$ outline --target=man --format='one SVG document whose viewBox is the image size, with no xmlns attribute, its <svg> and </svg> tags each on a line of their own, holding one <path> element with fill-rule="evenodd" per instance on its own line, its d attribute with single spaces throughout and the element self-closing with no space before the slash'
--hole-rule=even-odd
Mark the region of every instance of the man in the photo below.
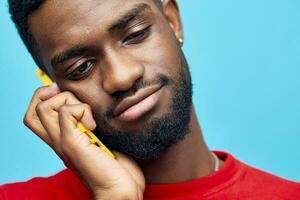
<svg viewBox="0 0 300 200">
<path fill-rule="evenodd" d="M 37 64 L 56 82 L 52 85 L 38 89 L 34 94 L 24 119 L 25 124 L 37 135 L 49 145 L 66 164 L 70 168 L 48 178 L 35 178 L 26 182 L 3 185 L 0 189 L 0 195 L 4 199 L 162 199 L 300 199 L 300 184 L 280 178 L 249 166 L 239 161 L 226 152 L 211 152 L 205 144 L 192 102 L 192 85 L 188 66 L 181 48 L 183 44 L 183 32 L 177 2 L 173 0 L 132 0 L 128 1 L 114 0 L 72 0 L 56 1 L 52 0 L 38 1 L 9 0 L 9 4 L 12 17 L 24 42 Z M 82 122 L 87 128 L 92 130 L 106 146 L 115 153 L 115 160 L 95 145 L 90 143 L 88 136 L 75 127 L 78 122 Z"/>
</svg>

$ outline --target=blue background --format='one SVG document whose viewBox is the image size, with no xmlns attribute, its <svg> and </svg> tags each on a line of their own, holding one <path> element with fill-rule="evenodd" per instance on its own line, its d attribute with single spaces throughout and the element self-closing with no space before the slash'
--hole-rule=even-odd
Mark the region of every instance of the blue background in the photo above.
<svg viewBox="0 0 300 200">
<path fill-rule="evenodd" d="M 300 116 L 300 11 L 300 0 L 229 0 L 225 1 L 209 0 L 179 0 L 185 29 L 185 41 L 184 50 L 191 67 L 194 85 L 194 101 L 207 143 L 213 149 L 222 149 L 230 152 L 240 159 L 250 164 L 287 178 L 300 181 L 300 155 L 299 150 L 300 130 L 299 126 Z M 0 4 L 0 54 L 1 90 L 0 135 L 0 183 L 27 179 L 33 176 L 49 175 L 63 168 L 63 164 L 50 149 L 23 125 L 22 120 L 33 91 L 41 85 L 35 75 L 35 65 L 20 39 L 8 15 L 6 1 L 2 0 Z"/>
</svg>

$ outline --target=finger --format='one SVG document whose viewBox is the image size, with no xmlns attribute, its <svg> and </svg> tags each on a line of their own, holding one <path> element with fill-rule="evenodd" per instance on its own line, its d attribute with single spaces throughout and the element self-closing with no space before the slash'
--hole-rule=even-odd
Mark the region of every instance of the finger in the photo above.
<svg viewBox="0 0 300 200">
<path fill-rule="evenodd" d="M 77 127 L 77 122 L 81 122 L 87 129 L 92 130 L 96 128 L 96 123 L 93 118 L 92 112 L 90 106 L 86 104 L 76 104 L 74 105 L 66 105 L 62 106 L 59 110 L 59 121 L 61 132 L 61 148 L 64 154 L 67 154 L 71 160 L 78 159 L 81 154 L 84 158 L 87 151 L 97 151 L 97 155 L 100 156 L 109 157 L 107 154 L 95 145 L 90 143 L 90 138 L 84 133 L 80 131 Z M 72 156 L 76 154 L 78 156 Z"/>
<path fill-rule="evenodd" d="M 120 165 L 112 158 L 105 152 L 95 145 L 90 143 L 90 138 L 85 134 L 79 130 L 76 126 L 79 121 L 82 122 L 85 127 L 92 130 L 97 126 L 93 118 L 91 108 L 86 104 L 76 104 L 74 105 L 66 105 L 62 106 L 59 110 L 59 121 L 61 132 L 61 148 L 62 152 L 66 158 L 70 161 L 72 166 L 78 171 L 80 176 L 89 183 L 89 182 L 98 185 L 105 185 L 109 186 L 113 185 L 111 182 L 107 183 L 107 180 L 115 180 L 118 178 L 112 178 L 110 173 L 106 173 L 106 169 L 110 169 L 115 172 L 113 176 L 119 177 L 117 173 L 120 173 L 122 170 Z"/>
<path fill-rule="evenodd" d="M 50 144 L 51 142 L 49 137 L 48 136 L 46 131 L 40 121 L 39 117 L 38 117 L 35 109 L 38 103 L 39 103 L 43 100 L 50 98 L 60 92 L 59 89 L 56 84 L 54 84 L 46 87 L 42 87 L 36 90 L 32 98 L 23 120 L 24 124 L 29 128 L 38 136 L 47 143 Z"/>
<path fill-rule="evenodd" d="M 82 104 L 63 105 L 65 106 L 60 107 L 59 112 L 59 118 L 60 126 L 62 130 L 62 132 L 71 132 L 75 129 L 77 129 L 77 124 L 78 122 L 82 122 L 84 126 L 90 130 L 94 130 L 96 127 L 96 123 L 93 117 L 92 111 L 89 105 L 81 103 Z"/>
<path fill-rule="evenodd" d="M 63 144 L 61 142 L 61 148 L 67 147 L 69 147 L 64 149 L 68 151 L 72 149 L 80 149 L 80 145 L 83 149 L 84 148 L 90 145 L 90 139 L 87 135 L 82 132 L 77 128 L 77 124 L 79 121 L 82 122 L 85 127 L 91 130 L 95 129 L 96 125 L 92 115 L 92 112 L 89 105 L 85 104 L 78 104 L 74 105 L 66 105 L 62 106 L 59 110 L 59 123 L 61 131 L 61 135 Z"/>
<path fill-rule="evenodd" d="M 70 92 L 63 92 L 47 100 L 40 102 L 36 107 L 36 112 L 39 118 L 41 123 L 45 129 L 53 144 L 57 152 L 60 152 L 59 147 L 60 130 L 59 126 L 58 115 L 58 111 L 57 111 L 60 107 L 64 105 L 69 104 L 82 103 Z"/>
<path fill-rule="evenodd" d="M 39 92 L 39 98 L 43 101 L 48 99 L 60 93 L 61 92 L 57 84 L 55 83 L 52 84 L 48 86 L 42 87 L 42 88 Z"/>
</svg>

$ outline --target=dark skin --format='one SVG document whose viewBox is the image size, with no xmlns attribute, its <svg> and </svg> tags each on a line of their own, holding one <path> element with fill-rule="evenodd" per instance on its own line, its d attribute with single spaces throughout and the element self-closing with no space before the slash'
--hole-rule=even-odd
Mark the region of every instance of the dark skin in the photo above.
<svg viewBox="0 0 300 200">
<path fill-rule="evenodd" d="M 99 117 L 97 113 L 102 113 L 109 108 L 113 107 L 116 94 L 129 91 L 138 79 L 152 80 L 158 72 L 176 78 L 179 73 L 178 65 L 181 61 L 181 43 L 177 41 L 184 36 L 177 4 L 175 0 L 165 0 L 162 12 L 152 0 L 133 0 L 129 1 L 109 0 L 88 1 L 72 0 L 64 1 L 47 1 L 29 17 L 30 28 L 39 47 L 41 57 L 45 68 L 57 85 L 40 89 L 35 94 L 25 117 L 25 123 L 40 137 L 71 167 L 78 173 L 91 189 L 96 199 L 100 196 L 110 198 L 118 191 L 124 191 L 113 199 L 125 199 L 126 194 L 130 199 L 141 199 L 145 183 L 172 183 L 189 180 L 207 175 L 213 172 L 214 160 L 203 139 L 200 127 L 194 109 L 190 112 L 189 133 L 183 140 L 167 149 L 157 159 L 141 162 L 137 165 L 134 161 L 125 155 L 116 152 L 118 164 L 125 168 L 126 173 L 117 167 L 114 172 L 110 169 L 117 164 L 97 148 L 88 152 L 84 146 L 88 146 L 88 138 L 82 133 L 80 137 L 86 142 L 83 146 L 79 140 L 74 144 L 70 135 L 79 133 L 74 131 L 77 121 L 83 122 L 86 127 L 93 130 Z M 160 117 L 169 112 L 172 93 L 168 88 L 163 87 L 157 103 L 149 113 L 132 121 L 125 121 L 115 117 L 110 120 L 111 126 L 137 132 L 145 126 L 146 121 L 156 117 Z M 112 178 L 113 173 L 123 178 L 111 185 L 102 185 Z M 129 184 L 134 188 L 137 184 L 139 189 L 125 190 L 119 190 L 125 183 L 127 189 Z M 101 170 L 96 165 L 88 166 L 90 162 L 99 163 Z M 82 156 L 91 157 L 91 161 L 83 157 L 80 163 L 78 157 Z M 105 175 L 98 172 L 106 171 Z M 107 168 L 103 168 L 104 161 Z"/>
</svg>

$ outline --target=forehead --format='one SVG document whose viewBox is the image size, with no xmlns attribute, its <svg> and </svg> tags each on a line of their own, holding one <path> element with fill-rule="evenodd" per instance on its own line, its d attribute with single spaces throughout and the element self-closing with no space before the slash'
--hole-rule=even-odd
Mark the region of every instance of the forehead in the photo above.
<svg viewBox="0 0 300 200">
<path fill-rule="evenodd" d="M 33 35 L 39 44 L 42 43 L 42 49 L 47 51 L 55 47 L 59 44 L 63 43 L 67 45 L 67 43 L 72 43 L 72 37 L 77 36 L 76 40 L 81 39 L 77 37 L 87 35 L 95 30 L 105 32 L 108 25 L 118 19 L 125 12 L 140 4 L 148 4 L 152 12 L 154 12 L 158 10 L 152 0 L 74 0 L 46 0 L 44 4 L 39 9 L 29 16 L 29 24 Z"/>
</svg>

